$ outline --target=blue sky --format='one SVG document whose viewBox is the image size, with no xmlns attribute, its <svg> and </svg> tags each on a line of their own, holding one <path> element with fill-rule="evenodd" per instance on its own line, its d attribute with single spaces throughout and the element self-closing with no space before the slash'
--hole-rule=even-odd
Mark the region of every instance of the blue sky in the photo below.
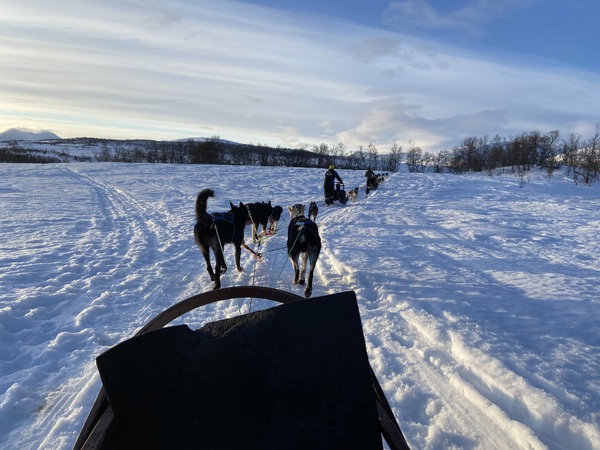
<svg viewBox="0 0 600 450">
<path fill-rule="evenodd" d="M 573 132 L 589 137 L 600 122 L 600 62 L 598 57 L 600 2 L 543 0 L 385 1 L 321 1 L 135 0 L 94 2 L 75 0 L 4 0 L 0 14 L 0 131 L 13 127 L 52 131 L 62 137 L 80 137 L 171 139 L 212 135 L 240 142 L 290 147 L 343 143 L 350 149 L 373 144 L 383 153 L 394 143 L 404 146 L 411 142 L 429 151 L 452 147 L 468 136 L 510 137 L 523 132 L 559 130 L 563 137 Z"/>
</svg>

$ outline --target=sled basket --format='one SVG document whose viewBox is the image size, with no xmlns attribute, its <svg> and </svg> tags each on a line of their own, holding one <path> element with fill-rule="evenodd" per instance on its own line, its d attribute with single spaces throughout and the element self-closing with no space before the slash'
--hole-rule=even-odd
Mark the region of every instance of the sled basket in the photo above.
<svg viewBox="0 0 600 450">
<path fill-rule="evenodd" d="M 162 449 L 166 448 L 237 449 L 245 448 L 268 449 L 381 449 L 383 436 L 391 450 L 408 448 L 398 423 L 369 364 L 356 297 L 352 291 L 307 299 L 285 291 L 251 286 L 220 289 L 191 297 L 166 310 L 151 321 L 133 337 L 116 345 L 97 357 L 97 365 L 103 385 L 73 449 Z M 206 324 L 198 330 L 191 330 L 185 325 L 162 327 L 186 312 L 217 301 L 246 297 L 261 298 L 281 302 L 280 306 Z"/>
<path fill-rule="evenodd" d="M 343 182 L 339 183 L 340 188 L 339 192 L 334 191 L 334 201 L 339 201 L 341 205 L 345 205 L 347 203 L 348 199 L 347 193 Z"/>
</svg>

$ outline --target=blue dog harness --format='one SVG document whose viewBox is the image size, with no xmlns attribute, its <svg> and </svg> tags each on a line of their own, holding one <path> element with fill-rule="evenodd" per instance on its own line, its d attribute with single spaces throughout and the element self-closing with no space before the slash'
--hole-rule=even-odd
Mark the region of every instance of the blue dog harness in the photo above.
<svg viewBox="0 0 600 450">
<path fill-rule="evenodd" d="M 234 217 L 233 213 L 229 212 L 215 212 L 217 213 L 213 213 L 209 214 L 213 221 L 213 227 L 215 223 L 215 222 L 222 221 L 232 224 L 234 223 Z"/>
<path fill-rule="evenodd" d="M 218 233 L 218 228 L 217 226 L 218 222 L 224 222 L 228 224 L 232 225 L 232 233 L 231 240 L 233 240 L 235 236 L 235 230 L 234 217 L 233 213 L 229 212 L 217 212 L 209 214 L 213 222 L 210 228 L 215 228 Z"/>
<path fill-rule="evenodd" d="M 308 218 L 304 217 L 300 219 L 295 223 L 295 226 L 299 227 L 303 227 L 308 225 L 313 221 Z"/>
</svg>

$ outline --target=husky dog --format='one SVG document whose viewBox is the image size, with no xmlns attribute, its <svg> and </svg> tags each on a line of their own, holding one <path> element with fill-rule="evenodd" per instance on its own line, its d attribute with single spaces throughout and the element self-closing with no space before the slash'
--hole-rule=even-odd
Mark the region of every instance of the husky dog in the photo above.
<svg viewBox="0 0 600 450">
<path fill-rule="evenodd" d="M 266 233 L 266 229 L 269 219 L 272 214 L 273 208 L 270 201 L 267 203 L 262 202 L 258 203 L 250 203 L 246 204 L 247 210 L 247 223 L 252 225 L 252 236 L 253 242 L 258 243 L 258 229 L 261 228 L 263 233 Z"/>
<path fill-rule="evenodd" d="M 290 215 L 290 220 L 297 216 L 303 216 L 305 211 L 305 205 L 300 203 L 290 206 L 288 206 L 288 211 Z"/>
<path fill-rule="evenodd" d="M 321 241 L 316 223 L 312 221 L 304 216 L 297 216 L 291 219 L 288 229 L 287 249 L 294 271 L 294 284 L 304 284 L 307 265 L 307 259 L 310 263 L 308 281 L 304 293 L 305 297 L 308 298 L 312 295 L 312 286 L 314 269 L 321 250 Z M 299 264 L 299 258 L 302 254 L 302 266 L 300 271 Z"/>
<path fill-rule="evenodd" d="M 311 201 L 309 205 L 308 214 L 309 219 L 310 219 L 316 222 L 316 220 L 318 213 L 318 207 L 316 201 Z"/>
<path fill-rule="evenodd" d="M 246 219 L 248 214 L 245 205 L 240 202 L 238 208 L 230 202 L 231 210 L 227 212 L 207 214 L 207 201 L 209 197 L 214 197 L 214 191 L 210 189 L 204 189 L 198 194 L 195 205 L 196 221 L 194 228 L 195 241 L 202 253 L 206 262 L 207 270 L 213 283 L 213 289 L 221 288 L 220 277 L 227 269 L 224 258 L 222 245 L 233 243 L 235 247 L 235 263 L 238 271 L 242 270 L 240 263 L 241 247 L 244 240 L 244 231 Z M 215 256 L 215 266 L 214 273 L 210 260 L 210 252 L 211 248 Z"/>
<path fill-rule="evenodd" d="M 356 202 L 359 189 L 358 187 L 355 188 L 347 192 L 347 194 L 348 198 L 352 200 L 353 203 Z"/>
<path fill-rule="evenodd" d="M 277 226 L 283 212 L 283 208 L 277 205 L 272 207 L 272 212 L 270 217 L 269 218 L 269 233 L 274 235 L 277 231 Z"/>
</svg>

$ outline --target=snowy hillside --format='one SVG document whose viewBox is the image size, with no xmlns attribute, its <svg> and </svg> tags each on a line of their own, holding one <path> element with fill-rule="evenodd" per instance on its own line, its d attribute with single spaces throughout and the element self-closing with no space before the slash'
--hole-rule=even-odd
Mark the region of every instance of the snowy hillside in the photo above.
<svg viewBox="0 0 600 450">
<path fill-rule="evenodd" d="M 53 133 L 48 131 L 44 131 L 36 132 L 12 128 L 0 133 L 0 141 L 23 140 L 32 141 L 45 140 L 60 139 L 60 137 Z"/>
<path fill-rule="evenodd" d="M 348 290 L 357 292 L 370 361 L 412 449 L 600 449 L 600 337 L 598 333 L 600 273 L 600 213 L 599 186 L 581 187 L 558 175 L 533 174 L 522 189 L 514 176 L 394 174 L 374 193 L 365 199 L 362 172 L 340 171 L 348 189 L 360 185 L 359 202 L 341 207 L 325 207 L 322 200 L 323 170 L 234 166 L 81 163 L 48 165 L 0 164 L 0 176 L 0 449 L 70 449 L 100 387 L 94 357 L 132 334 L 157 313 L 191 295 L 211 289 L 211 283 L 193 237 L 195 195 L 205 186 L 214 189 L 218 197 L 209 201 L 209 211 L 226 211 L 232 202 L 270 201 L 283 206 L 319 199 L 318 222 L 324 245 L 316 272 L 313 296 Z M 244 271 L 222 276 L 223 286 L 255 284 L 302 293 L 302 287 L 291 285 L 293 273 L 284 249 L 287 213 L 278 233 L 259 248 L 265 259 L 258 263 L 245 251 L 242 256 Z M 193 327 L 249 311 L 249 301 L 216 304 L 185 316 L 183 322 Z M 270 302 L 254 300 L 253 310 L 274 306 Z M 227 247 L 226 258 L 231 262 L 232 249 Z"/>
</svg>

